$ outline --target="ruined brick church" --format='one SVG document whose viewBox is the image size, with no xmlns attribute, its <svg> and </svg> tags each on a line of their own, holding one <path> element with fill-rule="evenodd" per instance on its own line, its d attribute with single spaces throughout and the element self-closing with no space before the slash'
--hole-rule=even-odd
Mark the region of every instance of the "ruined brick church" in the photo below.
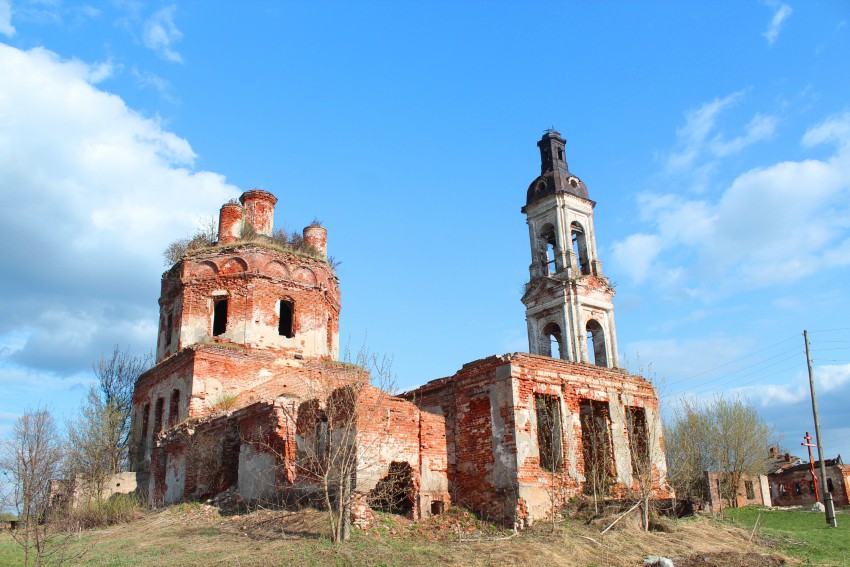
<svg viewBox="0 0 850 567">
<path fill-rule="evenodd" d="M 405 471 L 401 510 L 418 519 L 441 513 L 448 505 L 462 505 L 488 518 L 525 526 L 581 493 L 620 496 L 647 486 L 655 497 L 669 496 L 656 392 L 648 381 L 619 368 L 612 290 L 599 262 L 593 223 L 594 206 L 584 183 L 568 169 L 561 134 L 550 130 L 540 139 L 541 174 L 530 184 L 523 209 L 529 229 L 531 258 L 530 277 L 522 300 L 525 306 L 530 352 L 496 355 L 466 364 L 455 374 L 394 397 L 369 385 L 366 369 L 338 362 L 340 295 L 337 278 L 327 259 L 327 231 L 320 225 L 307 226 L 295 247 L 273 238 L 275 197 L 267 191 L 253 190 L 221 208 L 217 243 L 189 251 L 162 276 L 156 365 L 138 379 L 133 397 L 131 465 L 149 502 L 156 505 L 210 497 L 229 489 L 248 502 L 307 494 L 317 485 L 316 471 L 333 443 L 353 448 L 357 467 L 350 486 L 358 502 L 355 513 L 368 516 L 368 506 L 380 506 L 376 492 L 394 472 Z M 340 434 L 339 413 L 329 414 L 352 391 L 358 392 L 357 404 L 373 410 L 357 415 L 353 407 L 346 410 L 350 425 Z"/>
</svg>

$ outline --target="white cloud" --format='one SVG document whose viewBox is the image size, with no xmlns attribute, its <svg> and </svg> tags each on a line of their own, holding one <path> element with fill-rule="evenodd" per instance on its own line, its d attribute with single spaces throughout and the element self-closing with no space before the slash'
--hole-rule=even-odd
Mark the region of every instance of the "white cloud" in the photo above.
<svg viewBox="0 0 850 567">
<path fill-rule="evenodd" d="M 141 87 L 153 87 L 163 99 L 173 104 L 178 102 L 177 98 L 173 96 L 172 92 L 171 85 L 167 80 L 159 76 L 149 72 L 142 72 L 134 67 L 131 74 L 137 79 L 137 84 Z"/>
<path fill-rule="evenodd" d="M 153 347 L 158 277 L 162 267 L 161 251 L 173 240 L 194 231 L 198 219 L 216 211 L 220 205 L 240 192 L 217 173 L 193 170 L 195 155 L 188 141 L 165 129 L 158 120 L 139 116 L 118 97 L 97 89 L 92 83 L 108 74 L 108 64 L 88 65 L 79 61 L 64 61 L 45 49 L 22 51 L 0 43 L 0 75 L 9 79 L 0 83 L 0 200 L 0 221 L 6 240 L 4 267 L 0 275 L 0 346 L 13 347 L 0 350 L 0 372 L 3 360 L 25 367 L 37 367 L 62 372 L 88 368 L 91 361 L 117 343 L 147 351 Z"/>
<path fill-rule="evenodd" d="M 12 19 L 11 0 L 0 0 L 0 34 L 6 35 L 8 37 L 12 37 L 16 31 L 11 21 Z"/>
<path fill-rule="evenodd" d="M 742 90 L 731 94 L 723 98 L 717 98 L 710 102 L 703 104 L 700 108 L 687 112 L 685 124 L 676 133 L 680 147 L 678 151 L 668 155 L 666 166 L 669 172 L 678 172 L 690 169 L 705 149 L 706 142 L 710 133 L 714 130 L 717 117 L 723 110 L 737 102 L 744 96 L 746 91 Z"/>
<path fill-rule="evenodd" d="M 787 17 L 791 15 L 792 11 L 791 7 L 786 4 L 778 2 L 767 2 L 768 5 L 775 8 L 775 11 L 766 31 L 761 34 L 767 40 L 768 44 L 773 45 L 781 32 L 782 26 Z"/>
<path fill-rule="evenodd" d="M 740 151 L 748 146 L 760 141 L 771 138 L 774 134 L 776 129 L 777 121 L 776 117 L 756 114 L 746 127 L 744 134 L 726 142 L 719 133 L 712 141 L 710 145 L 712 153 L 720 158 Z"/>
<path fill-rule="evenodd" d="M 644 225 L 640 233 L 629 235 L 613 245 L 615 268 L 638 282 L 645 281 L 648 270 L 682 270 L 683 279 L 716 295 L 724 292 L 723 285 L 739 289 L 770 286 L 793 281 L 824 268 L 850 265 L 850 130 L 850 113 L 844 113 L 829 118 L 806 132 L 801 141 L 804 147 L 811 148 L 821 144 L 832 144 L 836 150 L 825 160 L 786 161 L 752 169 L 740 175 L 714 200 L 698 200 L 671 194 L 642 194 L 637 201 Z M 756 125 L 747 130 L 761 133 L 743 135 L 752 139 L 772 129 Z"/>
<path fill-rule="evenodd" d="M 662 176 L 668 180 L 672 179 L 678 187 L 682 187 L 696 193 L 704 192 L 710 187 L 713 174 L 717 171 L 720 159 L 736 154 L 754 144 L 773 137 L 778 123 L 778 117 L 759 113 L 753 116 L 740 134 L 731 136 L 720 129 L 718 123 L 723 114 L 743 100 L 746 96 L 748 89 L 743 89 L 721 98 L 719 97 L 685 113 L 685 124 L 676 131 L 676 147 L 670 152 L 661 154 L 663 162 Z"/>
<path fill-rule="evenodd" d="M 802 144 L 806 147 L 811 147 L 830 142 L 842 144 L 850 144 L 850 112 L 846 112 L 830 116 L 820 124 L 808 130 L 805 134 L 802 140 Z"/>
<path fill-rule="evenodd" d="M 654 261 L 662 249 L 661 239 L 658 235 L 637 233 L 630 235 L 623 240 L 614 243 L 612 253 L 613 258 L 620 270 L 635 281 L 640 282 L 644 281 L 651 271 Z"/>
<path fill-rule="evenodd" d="M 172 48 L 172 44 L 182 38 L 182 34 L 173 21 L 174 13 L 176 9 L 175 4 L 161 9 L 153 14 L 144 24 L 143 38 L 143 42 L 146 47 L 157 52 L 163 58 L 172 62 L 182 62 L 182 56 Z"/>
</svg>

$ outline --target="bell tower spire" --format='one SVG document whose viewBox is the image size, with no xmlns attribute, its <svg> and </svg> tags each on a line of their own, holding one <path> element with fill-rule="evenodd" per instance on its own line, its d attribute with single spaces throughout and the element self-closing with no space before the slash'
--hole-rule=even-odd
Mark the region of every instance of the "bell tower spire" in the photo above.
<svg viewBox="0 0 850 567">
<path fill-rule="evenodd" d="M 521 211 L 526 214 L 531 246 L 530 280 L 522 300 L 526 307 L 530 353 L 606 367 L 618 367 L 618 359 L 613 307 L 614 290 L 602 272 L 601 263 L 598 259 L 593 224 L 594 201 L 590 201 L 585 183 L 569 171 L 565 155 L 566 142 L 556 130 L 548 129 L 537 144 L 541 158 L 541 174 L 528 187 L 526 204 Z"/>
</svg>

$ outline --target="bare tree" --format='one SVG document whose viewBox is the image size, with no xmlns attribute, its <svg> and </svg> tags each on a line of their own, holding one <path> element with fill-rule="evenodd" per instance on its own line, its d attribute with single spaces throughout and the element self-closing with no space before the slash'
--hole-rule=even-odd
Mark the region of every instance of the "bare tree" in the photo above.
<svg viewBox="0 0 850 567">
<path fill-rule="evenodd" d="M 86 493 L 99 498 L 107 476 L 126 470 L 128 463 L 128 451 L 133 388 L 138 377 L 151 366 L 152 358 L 151 354 L 136 356 L 116 345 L 111 355 L 104 355 L 92 366 L 97 382 L 92 384 L 77 416 L 66 423 L 69 445 L 66 475 L 71 479 L 81 479 Z"/>
<path fill-rule="evenodd" d="M 726 400 L 719 396 L 709 406 L 709 410 L 714 418 L 712 452 L 721 477 L 721 496 L 726 498 L 731 507 L 737 507 L 737 489 L 744 475 L 757 475 L 766 472 L 768 461 L 766 457 L 766 447 L 778 445 L 772 427 L 768 426 L 753 407 L 739 398 Z"/>
<path fill-rule="evenodd" d="M 627 437 L 629 448 L 632 471 L 632 483 L 630 490 L 633 499 L 640 502 L 642 511 L 642 521 L 644 530 L 648 531 L 650 527 L 650 503 L 654 489 L 662 482 L 657 470 L 652 466 L 651 449 L 654 440 L 658 438 L 659 432 L 658 420 L 648 420 L 646 409 L 642 407 L 627 406 L 625 410 Z"/>
<path fill-rule="evenodd" d="M 7 503 L 16 509 L 19 522 L 18 530 L 11 532 L 12 537 L 24 549 L 25 565 L 40 565 L 49 560 L 60 560 L 64 554 L 67 539 L 66 534 L 51 532 L 48 516 L 50 509 L 50 481 L 58 478 L 63 456 L 55 422 L 49 411 L 44 408 L 29 410 L 16 421 L 9 438 L 3 441 L 0 450 L 0 467 L 8 481 Z"/>
<path fill-rule="evenodd" d="M 536 394 L 534 398 L 535 402 L 535 408 L 539 461 L 540 467 L 548 473 L 549 486 L 547 488 L 550 500 L 550 516 L 553 532 L 556 528 L 557 508 L 563 501 L 560 493 L 564 483 L 564 476 L 565 472 L 563 454 L 563 438 L 560 399 L 557 395 Z"/>
<path fill-rule="evenodd" d="M 383 412 L 394 385 L 390 358 L 372 355 L 364 347 L 357 355 L 355 365 L 339 363 L 334 379 L 319 387 L 316 398 L 320 403 L 307 402 L 299 408 L 298 425 L 299 435 L 304 441 L 298 449 L 296 472 L 301 476 L 315 481 L 326 506 L 333 541 L 340 542 L 349 538 L 352 503 L 359 497 L 355 490 L 364 481 L 373 480 L 380 494 L 372 494 L 375 500 L 387 499 L 388 493 L 399 488 L 396 480 L 379 485 L 377 461 L 381 443 L 386 440 L 386 433 L 378 424 L 384 420 Z M 339 386 L 340 381 L 348 384 Z"/>
<path fill-rule="evenodd" d="M 388 472 L 381 458 L 381 447 L 391 434 L 387 410 L 394 384 L 390 358 L 369 354 L 364 347 L 356 356 L 355 363 L 327 361 L 323 380 L 314 383 L 300 399 L 290 399 L 278 405 L 283 415 L 281 427 L 287 431 L 278 434 L 297 441 L 294 451 L 289 445 L 265 430 L 243 432 L 242 443 L 259 447 L 261 451 L 275 456 L 277 478 L 282 480 L 286 499 L 316 504 L 326 511 L 331 538 L 334 542 L 344 541 L 350 537 L 352 508 L 358 501 L 369 500 L 378 507 L 396 508 L 405 497 L 405 463 L 390 463 Z M 260 470 L 258 478 L 266 473 Z"/>
<path fill-rule="evenodd" d="M 705 472 L 714 466 L 711 447 L 711 440 L 708 434 L 712 427 L 710 417 L 700 406 L 695 398 L 680 399 L 672 420 L 665 425 L 664 435 L 669 478 L 678 497 L 696 502 L 706 500 L 708 496 L 708 488 L 705 482 Z"/>
<path fill-rule="evenodd" d="M 595 513 L 599 512 L 598 499 L 609 496 L 614 482 L 614 464 L 610 425 L 610 415 L 607 403 L 590 400 L 586 400 L 580 404 L 580 419 L 582 431 L 582 446 L 585 482 L 584 492 L 593 496 Z"/>
<path fill-rule="evenodd" d="M 767 467 L 766 448 L 778 444 L 773 429 L 767 425 L 755 409 L 746 401 L 736 397 L 730 400 L 717 396 L 707 404 L 700 404 L 694 397 L 681 399 L 672 421 L 665 430 L 666 450 L 671 481 L 679 495 L 701 500 L 707 499 L 709 487 L 705 483 L 705 472 L 711 470 L 718 471 L 721 481 L 720 496 L 728 501 L 730 507 L 737 504 L 737 488 L 744 474 L 762 474 Z"/>
</svg>

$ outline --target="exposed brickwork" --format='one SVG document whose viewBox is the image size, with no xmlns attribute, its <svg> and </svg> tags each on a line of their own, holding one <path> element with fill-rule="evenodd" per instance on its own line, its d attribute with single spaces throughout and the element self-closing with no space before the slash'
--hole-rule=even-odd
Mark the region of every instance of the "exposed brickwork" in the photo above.
<svg viewBox="0 0 850 567">
<path fill-rule="evenodd" d="M 559 506 L 581 492 L 585 478 L 579 404 L 583 400 L 595 400 L 613 407 L 643 407 L 651 417 L 652 429 L 650 436 L 654 497 L 669 497 L 670 491 L 663 480 L 666 474 L 655 390 L 645 379 L 622 371 L 521 353 L 487 358 L 466 365 L 454 377 L 437 380 L 404 395 L 425 411 L 446 416 L 447 464 L 447 471 L 453 499 L 485 516 L 524 524 L 546 515 L 554 502 Z M 563 429 L 561 451 L 565 458 L 561 470 L 547 471 L 541 466 L 534 400 L 535 394 L 553 395 L 561 401 Z M 611 465 L 615 476 L 614 495 L 621 495 L 635 486 L 625 423 L 611 419 L 611 432 L 615 462 Z M 611 415 L 624 415 L 622 410 Z"/>
<path fill-rule="evenodd" d="M 771 496 L 774 506 L 788 506 L 797 505 L 810 506 L 815 503 L 815 496 L 812 487 L 812 480 L 808 464 L 801 464 L 773 474 L 768 475 Z M 835 506 L 845 506 L 849 504 L 848 497 L 850 493 L 850 465 L 838 464 L 832 464 L 827 460 L 826 472 L 827 482 L 831 483 L 833 502 Z M 827 487 L 820 486 L 820 470 L 816 461 L 816 473 L 818 477 L 819 484 L 818 488 L 822 497 Z"/>
<path fill-rule="evenodd" d="M 561 135 L 549 131 L 540 144 L 543 174 L 530 186 L 526 205 L 532 248 L 531 278 L 524 294 L 531 354 L 506 354 L 470 362 L 455 373 L 395 398 L 369 385 L 368 371 L 337 362 L 340 297 L 336 276 L 327 261 L 327 230 L 315 224 L 303 229 L 306 255 L 271 238 L 276 197 L 258 189 L 221 208 L 218 244 L 189 253 L 162 276 L 157 365 L 138 379 L 133 400 L 133 468 L 149 475 L 148 498 L 154 505 L 210 496 L 233 486 L 245 501 L 315 496 L 324 478 L 333 487 L 348 486 L 346 478 L 354 479 L 352 513 L 356 525 L 369 526 L 373 519 L 370 503 L 418 518 L 439 513 L 452 503 L 464 505 L 489 518 L 525 527 L 587 488 L 590 472 L 603 454 L 602 470 L 611 474 L 606 492 L 619 497 L 641 486 L 638 463 L 648 462 L 654 497 L 669 497 L 656 391 L 646 380 L 618 369 L 612 288 L 602 273 L 593 231 L 593 207 L 584 185 L 566 169 Z M 336 456 L 354 448 L 356 473 L 330 470 Z M 640 439 L 632 439 L 628 424 L 637 420 L 646 431 Z M 588 432 L 601 428 L 602 442 Z"/>
<path fill-rule="evenodd" d="M 733 507 L 739 507 L 753 505 L 772 506 L 772 501 L 767 475 L 743 475 L 738 484 Z M 706 471 L 706 482 L 708 489 L 708 505 L 712 511 L 719 512 L 723 509 L 730 506 L 728 499 L 721 496 L 720 488 L 723 482 L 722 475 L 715 471 Z"/>
</svg>

